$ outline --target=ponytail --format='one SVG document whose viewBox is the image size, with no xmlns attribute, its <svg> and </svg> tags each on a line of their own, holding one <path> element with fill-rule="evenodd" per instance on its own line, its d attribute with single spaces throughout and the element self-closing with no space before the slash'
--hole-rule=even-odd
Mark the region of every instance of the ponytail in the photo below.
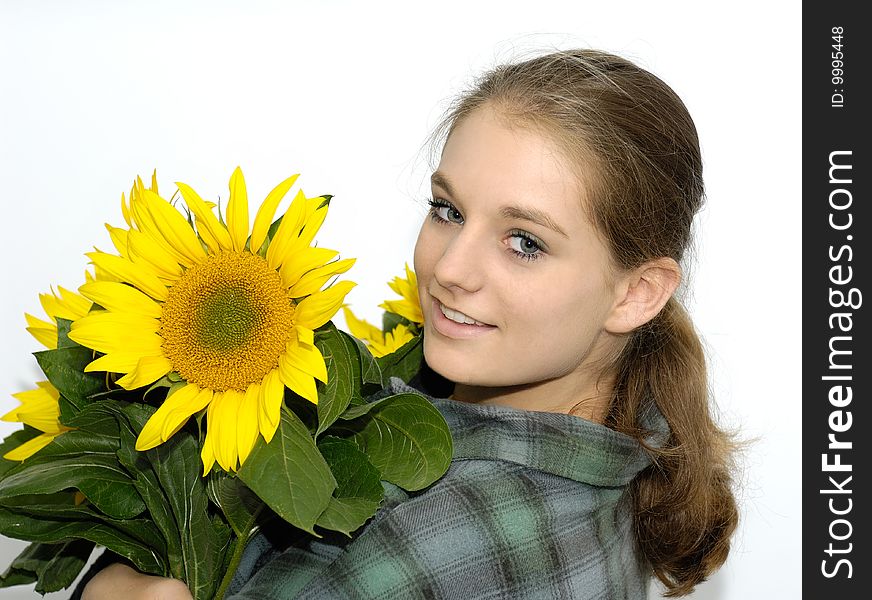
<svg viewBox="0 0 872 600">
<path fill-rule="evenodd" d="M 688 315 L 678 301 L 671 298 L 657 317 L 635 332 L 619 358 L 618 373 L 607 425 L 637 439 L 650 454 L 654 462 L 630 483 L 628 492 L 632 507 L 637 545 L 654 573 L 667 589 L 666 596 L 685 595 L 723 564 L 729 552 L 731 535 L 737 526 L 738 512 L 731 488 L 730 461 L 733 445 L 728 436 L 716 426 L 710 414 L 705 359 L 701 344 Z M 663 448 L 654 448 L 644 442 L 648 432 L 640 429 L 639 422 L 653 402 L 669 424 L 670 434 Z"/>
</svg>

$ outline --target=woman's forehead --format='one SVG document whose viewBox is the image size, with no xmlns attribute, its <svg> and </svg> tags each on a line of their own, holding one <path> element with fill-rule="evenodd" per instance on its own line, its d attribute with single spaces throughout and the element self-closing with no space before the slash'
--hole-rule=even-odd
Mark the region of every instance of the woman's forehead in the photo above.
<svg viewBox="0 0 872 600">
<path fill-rule="evenodd" d="M 580 211 L 584 192 L 577 173 L 554 142 L 546 135 L 534 129 L 511 127 L 501 118 L 497 118 L 489 111 L 481 109 L 462 119 L 446 142 L 438 168 L 431 177 L 431 183 L 459 202 L 484 197 L 499 198 L 501 206 L 514 206 L 546 212 L 559 212 L 565 218 Z"/>
</svg>

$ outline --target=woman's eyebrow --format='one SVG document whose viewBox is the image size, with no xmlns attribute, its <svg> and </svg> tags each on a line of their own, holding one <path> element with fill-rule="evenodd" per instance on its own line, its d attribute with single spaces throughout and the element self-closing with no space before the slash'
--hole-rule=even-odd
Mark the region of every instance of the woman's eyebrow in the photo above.
<svg viewBox="0 0 872 600">
<path fill-rule="evenodd" d="M 537 208 L 529 207 L 508 206 L 500 209 L 500 214 L 505 218 L 529 221 L 552 230 L 564 237 L 568 238 L 568 236 L 558 224 L 548 215 Z"/>
<path fill-rule="evenodd" d="M 550 229 L 567 238 L 569 237 L 556 222 L 556 221 L 544 212 L 536 208 L 532 207 L 507 206 L 500 209 L 500 215 L 504 218 L 528 221 Z M 431 176 L 431 183 L 445 190 L 451 197 L 457 197 L 452 185 L 442 173 L 437 170 Z"/>
<path fill-rule="evenodd" d="M 454 196 L 455 194 L 454 190 L 452 186 L 449 181 L 445 178 L 443 174 L 437 170 L 432 173 L 431 178 L 431 184 L 441 187 L 449 193 L 449 195 Z"/>
</svg>

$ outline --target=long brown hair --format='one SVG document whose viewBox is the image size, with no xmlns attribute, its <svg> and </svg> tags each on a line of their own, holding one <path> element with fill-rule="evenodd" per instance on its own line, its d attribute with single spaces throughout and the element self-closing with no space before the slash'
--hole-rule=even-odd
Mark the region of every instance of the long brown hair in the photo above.
<svg viewBox="0 0 872 600">
<path fill-rule="evenodd" d="M 483 76 L 457 100 L 434 136 L 447 138 L 455 126 L 468 115 L 486 104 L 514 125 L 533 128 L 552 139 L 576 168 L 585 170 L 588 216 L 610 248 L 614 263 L 626 271 L 663 256 L 681 262 L 691 241 L 691 224 L 704 199 L 701 155 L 696 128 L 683 102 L 668 85 L 652 74 L 623 58 L 590 49 L 558 52 L 498 67 Z M 712 419 L 704 351 L 686 310 L 673 296 L 656 317 L 629 335 L 621 354 L 607 371 L 615 377 L 606 425 L 636 438 L 649 452 L 654 463 L 639 474 L 629 486 L 628 497 L 632 503 L 637 545 L 654 573 L 667 588 L 666 596 L 685 595 L 725 562 L 739 517 L 731 485 L 733 442 Z M 670 425 L 670 436 L 664 448 L 653 448 L 644 443 L 647 433 L 639 422 L 653 401 Z"/>
</svg>

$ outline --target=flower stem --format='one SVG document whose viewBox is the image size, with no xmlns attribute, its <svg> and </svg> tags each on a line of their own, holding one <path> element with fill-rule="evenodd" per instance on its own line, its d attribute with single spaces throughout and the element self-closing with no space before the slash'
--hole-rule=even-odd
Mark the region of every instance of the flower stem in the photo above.
<svg viewBox="0 0 872 600">
<path fill-rule="evenodd" d="M 222 600 L 234 576 L 248 542 L 259 529 L 258 527 L 250 527 L 244 537 L 240 536 L 237 540 L 232 556 L 215 596 L 215 600 Z M 259 508 L 252 517 L 252 522 L 260 510 Z"/>
</svg>

